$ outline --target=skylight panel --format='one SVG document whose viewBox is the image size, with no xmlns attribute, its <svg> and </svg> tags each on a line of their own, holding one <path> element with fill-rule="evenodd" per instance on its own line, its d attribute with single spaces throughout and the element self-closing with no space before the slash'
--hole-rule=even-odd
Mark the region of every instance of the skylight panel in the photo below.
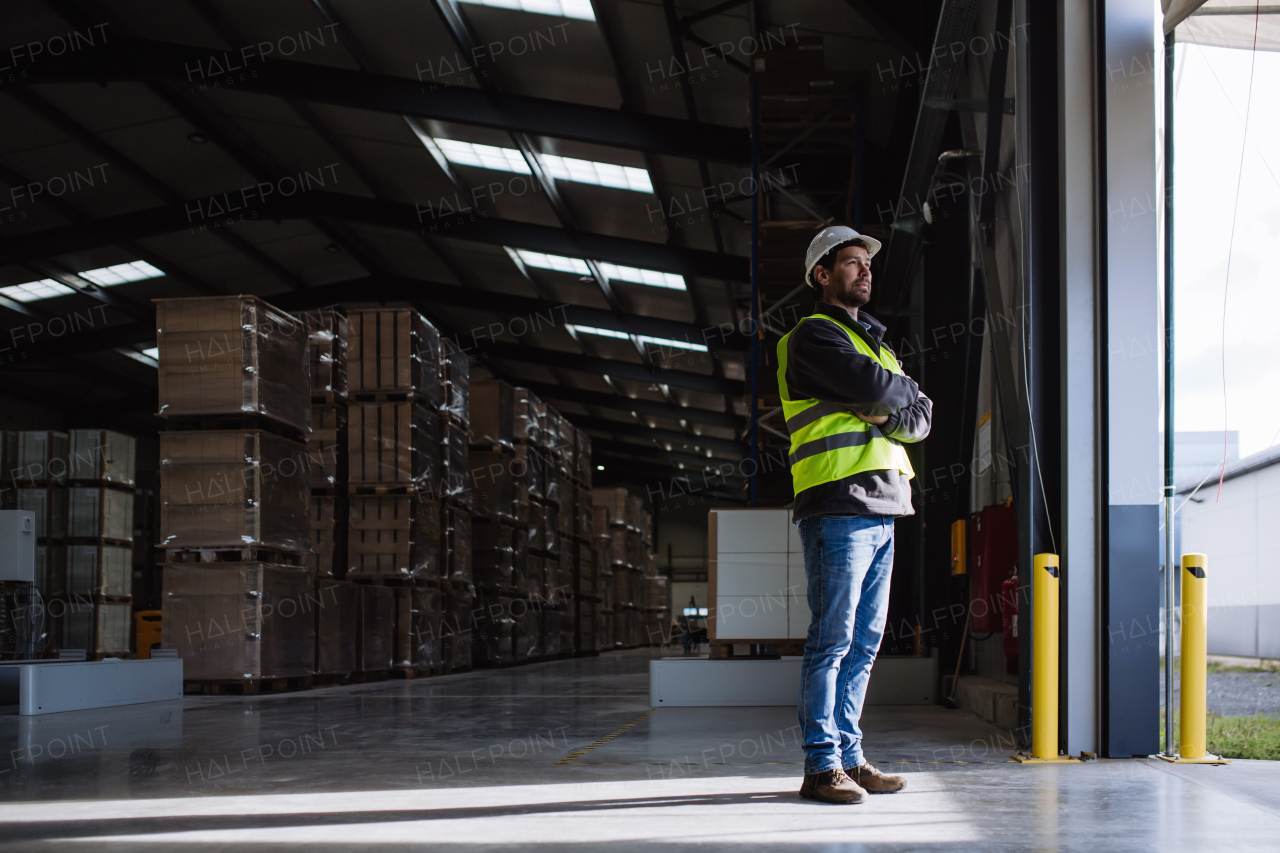
<svg viewBox="0 0 1280 853">
<path fill-rule="evenodd" d="M 700 352 L 708 352 L 707 346 L 676 340 L 642 335 L 637 337 L 641 343 L 648 344 L 652 344 L 660 347 L 677 349 Z"/>
<path fill-rule="evenodd" d="M 674 274 L 601 262 L 600 267 L 605 276 L 610 279 L 630 282 L 676 290 L 686 290 L 685 283 L 682 276 Z"/>
<path fill-rule="evenodd" d="M 679 275 L 602 262 L 598 266 L 607 279 L 616 280 L 675 290 L 686 290 L 683 277 Z M 526 266 L 536 268 L 576 274 L 585 276 L 591 274 L 587 262 L 581 259 L 515 249 L 515 253 Z"/>
<path fill-rule="evenodd" d="M 102 287 L 112 286 L 127 282 L 149 279 L 164 276 L 163 271 L 144 261 L 137 261 L 76 273 L 77 276 Z M 43 280 L 0 288 L 0 294 L 17 302 L 31 302 L 76 293 L 75 289 L 53 279 Z"/>
<path fill-rule="evenodd" d="M 126 282 L 142 280 L 163 276 L 164 272 L 143 260 L 124 264 L 77 273 L 80 277 L 92 282 L 101 286 L 109 286 Z"/>
<path fill-rule="evenodd" d="M 526 266 L 582 275 L 590 275 L 590 269 L 584 260 L 575 258 L 546 254 L 524 250 L 517 250 L 517 254 Z"/>
<path fill-rule="evenodd" d="M 589 0 L 459 0 L 459 2 L 496 8 L 526 11 L 532 13 L 557 16 L 591 21 L 595 20 L 594 11 Z"/>
<path fill-rule="evenodd" d="M 159 346 L 155 347 L 149 348 L 141 350 L 143 354 L 153 359 L 158 360 L 159 352 Z"/>
<path fill-rule="evenodd" d="M 624 332 L 593 327 L 568 324 L 567 328 L 575 332 L 623 340 L 628 340 L 630 336 Z"/>
<path fill-rule="evenodd" d="M 641 344 L 650 344 L 661 347 L 691 351 L 704 352 L 708 351 L 706 346 L 677 340 L 641 335 L 635 337 Z M 624 340 L 628 340 L 631 336 L 624 332 L 594 327 L 569 324 L 567 328 L 574 332 Z"/>
<path fill-rule="evenodd" d="M 644 169 L 539 153 L 539 158 L 547 175 L 555 179 L 648 193 L 652 193 L 653 189 L 648 172 Z M 532 173 L 520 150 L 434 137 L 432 141 L 441 153 L 452 163 L 526 175 Z"/>
<path fill-rule="evenodd" d="M 57 296 L 75 293 L 75 290 L 53 279 L 42 280 L 0 288 L 0 294 L 16 302 L 31 302 L 51 298 Z"/>
</svg>

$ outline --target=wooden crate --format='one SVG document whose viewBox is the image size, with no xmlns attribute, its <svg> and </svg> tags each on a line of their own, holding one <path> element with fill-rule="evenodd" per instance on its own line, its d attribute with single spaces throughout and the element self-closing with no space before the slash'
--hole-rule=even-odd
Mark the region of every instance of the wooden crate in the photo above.
<svg viewBox="0 0 1280 853">
<path fill-rule="evenodd" d="M 308 340 L 305 327 L 292 316 L 255 297 L 240 295 L 157 300 L 159 415 L 165 417 L 254 414 L 289 426 L 304 434 L 310 429 L 310 393 Z"/>
</svg>

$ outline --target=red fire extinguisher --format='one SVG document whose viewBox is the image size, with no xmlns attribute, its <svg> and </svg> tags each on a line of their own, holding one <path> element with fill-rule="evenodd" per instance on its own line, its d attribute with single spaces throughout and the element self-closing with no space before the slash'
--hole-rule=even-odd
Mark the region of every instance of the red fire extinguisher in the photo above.
<svg viewBox="0 0 1280 853">
<path fill-rule="evenodd" d="M 1016 673 L 1018 657 L 1018 629 L 1019 591 L 1018 578 L 1015 570 L 1015 574 L 1004 580 L 1001 587 L 1003 646 L 1007 672 Z"/>
</svg>

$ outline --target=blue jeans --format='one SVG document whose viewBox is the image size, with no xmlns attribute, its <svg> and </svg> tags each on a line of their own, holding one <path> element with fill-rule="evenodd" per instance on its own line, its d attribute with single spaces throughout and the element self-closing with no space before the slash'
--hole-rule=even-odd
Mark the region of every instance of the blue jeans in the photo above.
<svg viewBox="0 0 1280 853">
<path fill-rule="evenodd" d="M 799 721 L 804 738 L 804 774 L 814 774 L 838 768 L 852 769 L 864 763 L 859 723 L 871 669 L 885 630 L 893 556 L 894 517 L 865 515 L 808 517 L 797 524 L 804 549 L 808 601 L 812 615 L 804 651 L 798 706 Z"/>
</svg>

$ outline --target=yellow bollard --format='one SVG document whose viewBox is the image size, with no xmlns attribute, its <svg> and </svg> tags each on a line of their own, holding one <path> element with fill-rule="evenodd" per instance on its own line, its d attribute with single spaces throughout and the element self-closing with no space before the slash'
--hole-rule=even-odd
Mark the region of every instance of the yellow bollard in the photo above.
<svg viewBox="0 0 1280 853">
<path fill-rule="evenodd" d="M 1034 555 L 1032 579 L 1032 693 L 1031 701 L 1032 721 L 1031 755 L 1020 754 L 1013 756 L 1013 760 L 1025 763 L 1037 762 L 1074 763 L 1079 759 L 1058 755 L 1059 726 L 1058 711 L 1059 650 L 1059 559 L 1058 555 L 1045 553 Z"/>
<path fill-rule="evenodd" d="M 1056 554 L 1038 554 L 1034 556 L 1032 591 L 1033 595 L 1032 680 L 1032 758 L 1044 760 L 1058 758 L 1059 598 L 1059 560 Z"/>
<path fill-rule="evenodd" d="M 1181 681 L 1179 711 L 1180 725 L 1179 752 L 1182 759 L 1203 759 L 1206 754 L 1206 730 L 1207 698 L 1206 672 L 1207 634 L 1207 556 L 1203 554 L 1184 554 L 1182 560 Z"/>
<path fill-rule="evenodd" d="M 1229 760 L 1207 753 L 1206 723 L 1207 711 L 1207 556 L 1199 553 L 1189 553 L 1182 556 L 1181 613 L 1182 611 L 1178 757 L 1158 756 L 1173 763 L 1228 764 Z"/>
</svg>

